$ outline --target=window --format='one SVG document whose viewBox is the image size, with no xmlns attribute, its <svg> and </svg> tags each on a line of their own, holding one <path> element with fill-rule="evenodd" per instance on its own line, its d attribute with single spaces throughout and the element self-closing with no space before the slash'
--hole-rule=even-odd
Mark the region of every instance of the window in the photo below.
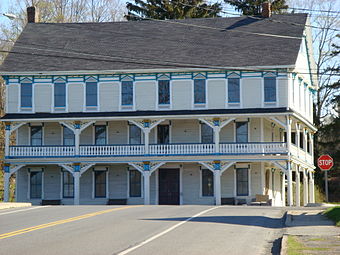
<svg viewBox="0 0 340 255">
<path fill-rule="evenodd" d="M 201 143 L 214 143 L 213 130 L 211 127 L 206 124 L 202 123 L 201 126 Z"/>
<path fill-rule="evenodd" d="M 54 84 L 54 106 L 57 107 L 65 107 L 66 105 L 66 83 L 63 83 L 59 82 Z"/>
<path fill-rule="evenodd" d="M 86 82 L 86 106 L 89 107 L 97 106 L 97 82 Z"/>
<path fill-rule="evenodd" d="M 158 104 L 170 104 L 170 81 L 168 80 L 159 80 L 158 83 Z"/>
<path fill-rule="evenodd" d="M 202 196 L 213 196 L 214 194 L 214 189 L 213 176 L 213 172 L 207 169 L 202 169 Z"/>
<path fill-rule="evenodd" d="M 236 142 L 239 143 L 247 143 L 248 141 L 248 122 L 236 122 Z"/>
<path fill-rule="evenodd" d="M 228 81 L 228 102 L 231 103 L 240 103 L 240 79 L 238 78 L 229 78 Z"/>
<path fill-rule="evenodd" d="M 122 81 L 121 85 L 122 101 L 122 105 L 133 105 L 133 82 L 131 81 Z"/>
<path fill-rule="evenodd" d="M 142 144 L 141 140 L 142 136 L 141 138 L 141 132 L 140 128 L 135 125 L 129 125 L 129 144 Z"/>
<path fill-rule="evenodd" d="M 248 168 L 240 168 L 236 169 L 236 171 L 237 175 L 236 176 L 237 182 L 237 196 L 248 196 Z"/>
<path fill-rule="evenodd" d="M 300 144 L 300 148 L 303 149 L 304 149 L 304 137 L 303 132 L 301 132 L 299 133 L 300 137 L 300 142 L 299 140 Z"/>
<path fill-rule="evenodd" d="M 30 198 L 33 199 L 40 199 L 42 194 L 42 171 L 33 171 L 35 172 L 30 172 Z"/>
<path fill-rule="evenodd" d="M 169 144 L 169 125 L 158 125 L 157 128 L 157 143 L 160 144 Z"/>
<path fill-rule="evenodd" d="M 41 146 L 43 144 L 42 139 L 42 126 L 31 126 L 31 145 L 36 146 Z"/>
<path fill-rule="evenodd" d="M 106 143 L 106 126 L 104 125 L 96 125 L 95 128 L 95 144 L 98 145 L 105 145 Z"/>
<path fill-rule="evenodd" d="M 141 173 L 137 170 L 130 170 L 129 173 L 129 196 L 132 197 L 141 197 Z"/>
<path fill-rule="evenodd" d="M 206 103 L 206 92 L 205 83 L 205 79 L 195 79 L 194 82 L 194 103 L 197 104 L 202 104 Z"/>
<path fill-rule="evenodd" d="M 62 172 L 63 178 L 63 198 L 73 198 L 74 196 L 74 179 L 73 175 L 69 172 L 68 171 L 64 171 Z"/>
<path fill-rule="evenodd" d="M 264 101 L 267 102 L 276 102 L 276 77 L 264 77 Z"/>
<path fill-rule="evenodd" d="M 63 127 L 63 145 L 70 146 L 74 146 L 75 144 L 75 137 L 73 131 L 68 128 L 64 126 Z"/>
<path fill-rule="evenodd" d="M 21 107 L 32 107 L 32 83 L 21 83 Z"/>
<path fill-rule="evenodd" d="M 106 197 L 106 171 L 95 171 L 95 197 L 97 198 L 102 197 Z"/>
</svg>

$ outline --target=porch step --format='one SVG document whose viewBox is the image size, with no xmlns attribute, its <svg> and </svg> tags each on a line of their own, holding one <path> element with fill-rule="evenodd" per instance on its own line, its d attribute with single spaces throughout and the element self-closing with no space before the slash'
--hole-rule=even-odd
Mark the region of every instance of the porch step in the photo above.
<svg viewBox="0 0 340 255">
<path fill-rule="evenodd" d="M 127 199 L 108 199 L 107 204 L 108 205 L 126 205 L 127 203 Z"/>
<path fill-rule="evenodd" d="M 41 205 L 61 205 L 61 200 L 42 200 Z"/>
</svg>

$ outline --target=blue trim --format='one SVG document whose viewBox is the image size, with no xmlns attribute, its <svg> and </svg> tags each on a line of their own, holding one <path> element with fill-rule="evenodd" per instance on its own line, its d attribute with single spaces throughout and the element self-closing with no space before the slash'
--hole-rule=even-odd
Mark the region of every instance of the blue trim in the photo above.
<svg viewBox="0 0 340 255">
<path fill-rule="evenodd" d="M 6 165 L 4 167 L 4 172 L 6 173 L 10 173 L 10 166 Z"/>
<path fill-rule="evenodd" d="M 144 169 L 143 167 L 144 171 L 150 171 L 150 164 L 148 164 L 144 163 Z"/>
<path fill-rule="evenodd" d="M 144 157 L 161 157 L 182 156 L 214 156 L 241 155 L 274 155 L 278 154 L 283 155 L 287 155 L 289 154 L 285 152 L 283 153 L 266 153 L 261 152 L 257 153 L 221 153 L 189 154 L 146 154 L 124 155 L 97 155 L 93 156 L 83 155 L 79 155 L 79 158 L 90 158 L 97 157 L 95 158 L 113 157 L 130 157 L 130 158 L 143 156 Z M 15 157 L 11 156 L 7 158 L 9 159 L 30 158 L 74 158 L 77 156 L 25 156 Z M 260 160 L 258 161 L 264 160 L 259 158 L 260 159 L 253 159 L 256 160 Z M 137 160 L 131 160 L 131 162 L 135 162 Z M 272 159 L 275 160 L 279 160 L 277 159 Z M 201 160 L 196 160 L 199 161 L 203 161 Z M 115 163 L 113 162 L 111 161 L 111 163 Z M 230 162 L 230 159 L 226 159 L 229 160 Z M 239 160 L 241 159 L 236 159 Z"/>
<path fill-rule="evenodd" d="M 11 125 L 5 125 L 5 130 L 9 131 L 10 129 L 11 131 Z"/>
<path fill-rule="evenodd" d="M 74 172 L 80 172 L 80 165 L 73 165 Z"/>
</svg>

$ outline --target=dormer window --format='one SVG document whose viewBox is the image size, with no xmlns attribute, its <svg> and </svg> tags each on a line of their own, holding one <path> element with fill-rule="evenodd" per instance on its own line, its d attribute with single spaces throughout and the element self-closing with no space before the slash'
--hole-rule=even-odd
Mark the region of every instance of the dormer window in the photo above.
<svg viewBox="0 0 340 255">
<path fill-rule="evenodd" d="M 97 107 L 98 101 L 97 83 L 98 82 L 93 81 L 90 81 L 86 82 L 86 107 Z"/>
<path fill-rule="evenodd" d="M 54 107 L 65 107 L 66 105 L 66 83 L 64 82 L 55 82 L 54 85 Z"/>
<path fill-rule="evenodd" d="M 126 80 L 121 82 L 121 102 L 122 106 L 132 106 L 133 104 L 133 81 Z"/>
<path fill-rule="evenodd" d="M 21 100 L 21 107 L 26 108 L 32 108 L 32 93 L 33 95 L 32 83 L 30 82 L 25 82 L 21 83 L 21 94 L 20 92 Z"/>
<path fill-rule="evenodd" d="M 276 91 L 277 93 L 276 86 L 276 77 L 264 77 L 264 101 L 268 103 L 275 103 L 276 101 Z"/>
<path fill-rule="evenodd" d="M 199 79 L 194 79 L 194 104 L 204 104 L 205 106 L 206 100 L 206 80 L 201 78 L 197 78 Z"/>
<path fill-rule="evenodd" d="M 240 79 L 235 77 L 236 78 L 228 78 L 228 103 L 240 103 Z"/>
</svg>

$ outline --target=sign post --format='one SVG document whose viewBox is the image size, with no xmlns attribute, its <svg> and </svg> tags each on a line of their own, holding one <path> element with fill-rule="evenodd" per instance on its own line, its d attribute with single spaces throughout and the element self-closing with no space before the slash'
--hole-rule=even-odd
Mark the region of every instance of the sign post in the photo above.
<svg viewBox="0 0 340 255">
<path fill-rule="evenodd" d="M 325 186 L 326 202 L 328 202 L 328 176 L 327 172 L 333 167 L 333 158 L 331 156 L 327 155 L 323 155 L 318 158 L 318 166 L 321 170 L 325 172 Z"/>
</svg>

